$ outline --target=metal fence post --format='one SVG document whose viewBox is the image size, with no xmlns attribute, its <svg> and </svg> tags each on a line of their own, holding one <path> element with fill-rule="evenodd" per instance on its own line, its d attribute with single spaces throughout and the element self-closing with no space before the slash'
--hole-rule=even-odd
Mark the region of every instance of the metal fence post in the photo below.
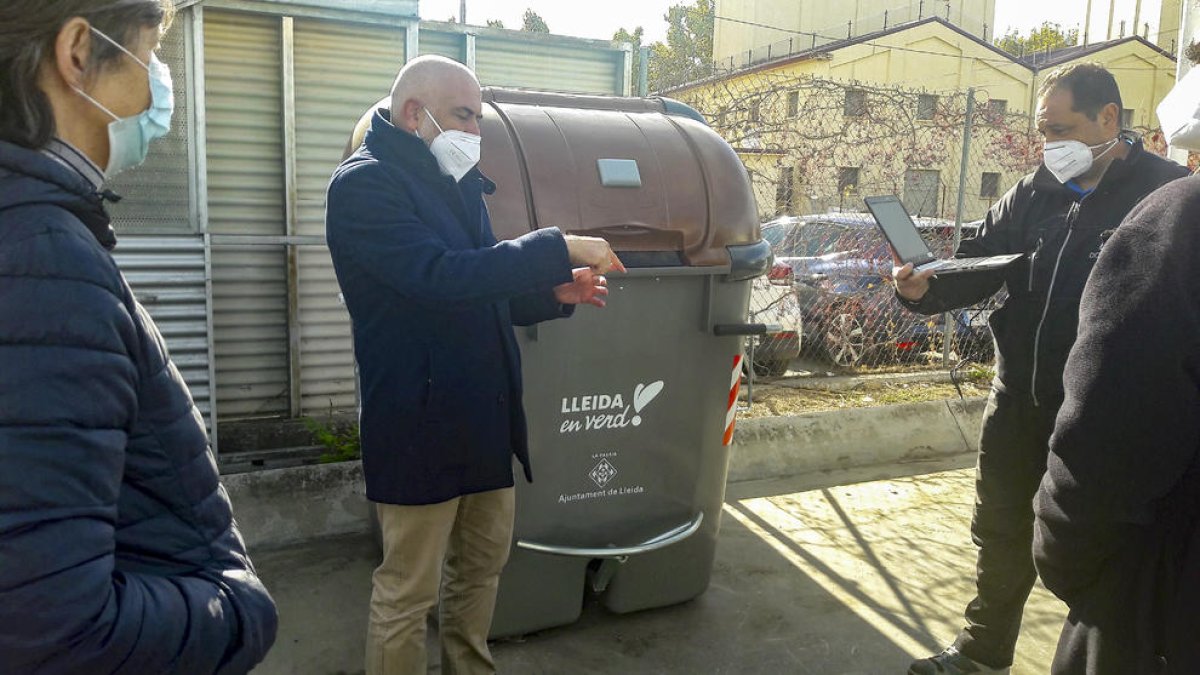
<svg viewBox="0 0 1200 675">
<path fill-rule="evenodd" d="M 953 243 L 953 249 L 956 253 L 961 242 L 961 231 L 963 219 L 964 206 L 973 123 L 975 89 L 972 87 L 967 89 L 967 97 L 963 132 L 962 149 L 957 197 Z M 951 312 L 945 312 L 943 318 L 944 325 L 943 350 L 943 367 L 948 366 L 952 342 L 955 332 L 954 319 Z"/>
</svg>

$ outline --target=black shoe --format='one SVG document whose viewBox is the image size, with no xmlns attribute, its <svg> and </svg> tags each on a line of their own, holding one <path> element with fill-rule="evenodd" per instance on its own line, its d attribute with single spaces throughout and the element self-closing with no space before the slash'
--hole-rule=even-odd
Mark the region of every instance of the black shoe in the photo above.
<svg viewBox="0 0 1200 675">
<path fill-rule="evenodd" d="M 949 647 L 940 654 L 914 661 L 909 667 L 908 675 L 1009 675 L 1010 667 L 998 668 L 993 668 L 979 663 L 962 654 L 954 647 Z"/>
</svg>

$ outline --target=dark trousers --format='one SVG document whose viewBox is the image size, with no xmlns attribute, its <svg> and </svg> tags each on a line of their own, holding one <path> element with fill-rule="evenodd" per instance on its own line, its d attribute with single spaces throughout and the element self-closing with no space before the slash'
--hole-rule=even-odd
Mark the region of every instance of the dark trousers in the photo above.
<svg viewBox="0 0 1200 675">
<path fill-rule="evenodd" d="M 982 664 L 997 668 L 1011 666 L 1025 603 L 1037 577 L 1032 558 L 1033 499 L 1046 468 L 1049 441 L 1060 400 L 1035 406 L 1030 396 L 1006 394 L 993 389 L 984 413 L 976 478 L 976 503 L 971 527 L 972 539 L 979 549 L 976 576 L 977 594 L 965 610 L 966 626 L 954 644 L 963 654 Z"/>
</svg>

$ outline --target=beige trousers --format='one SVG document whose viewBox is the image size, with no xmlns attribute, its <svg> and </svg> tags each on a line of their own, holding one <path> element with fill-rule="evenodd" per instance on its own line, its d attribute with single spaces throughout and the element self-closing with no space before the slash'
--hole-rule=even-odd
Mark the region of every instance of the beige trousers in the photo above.
<svg viewBox="0 0 1200 675">
<path fill-rule="evenodd" d="M 384 560 L 374 572 L 367 641 L 366 675 L 424 675 L 426 671 L 426 616 L 440 599 L 439 628 L 441 647 L 441 673 L 448 675 L 472 675 L 496 672 L 486 641 L 494 611 L 499 575 L 509 556 L 515 511 L 514 488 L 465 495 L 439 504 L 412 506 L 376 504 L 383 540 Z"/>
</svg>

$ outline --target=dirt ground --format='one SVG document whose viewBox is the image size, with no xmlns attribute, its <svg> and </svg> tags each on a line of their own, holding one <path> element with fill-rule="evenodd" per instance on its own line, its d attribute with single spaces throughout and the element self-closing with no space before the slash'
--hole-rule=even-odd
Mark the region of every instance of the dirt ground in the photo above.
<svg viewBox="0 0 1200 675">
<path fill-rule="evenodd" d="M 956 398 L 960 395 L 954 384 L 943 382 L 879 382 L 866 382 L 852 389 L 839 391 L 814 388 L 796 388 L 773 383 L 756 383 L 753 388 L 753 400 L 749 401 L 747 387 L 743 384 L 739 396 L 740 408 L 739 417 L 744 419 L 798 414 L 858 407 L 865 407 Z M 987 379 L 973 378 L 959 384 L 962 396 L 968 398 L 986 395 L 988 391 Z"/>
</svg>

